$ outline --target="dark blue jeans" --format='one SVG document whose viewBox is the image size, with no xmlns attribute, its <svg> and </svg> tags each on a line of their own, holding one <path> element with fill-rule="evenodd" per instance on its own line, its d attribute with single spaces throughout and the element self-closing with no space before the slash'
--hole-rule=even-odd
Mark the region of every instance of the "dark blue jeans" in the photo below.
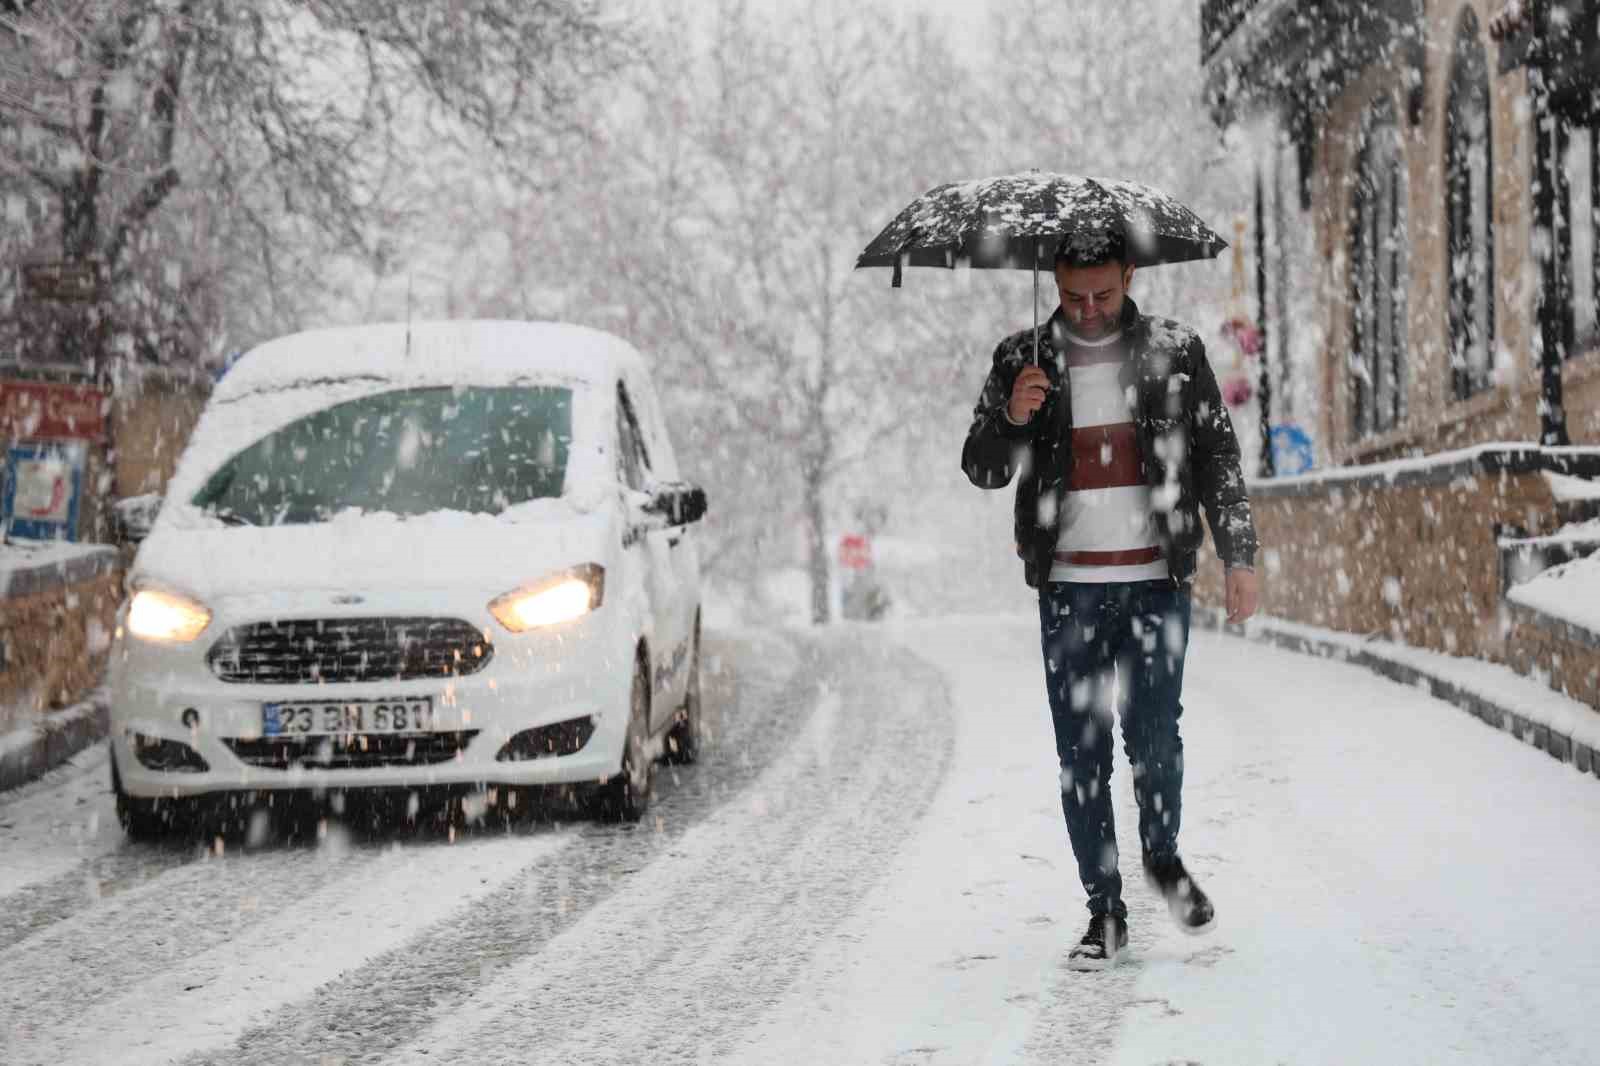
<svg viewBox="0 0 1600 1066">
<path fill-rule="evenodd" d="M 1113 718 L 1119 714 L 1139 812 L 1140 841 L 1146 856 L 1162 858 L 1175 855 L 1181 816 L 1182 742 L 1179 733 L 1183 668 L 1190 623 L 1190 592 L 1163 580 L 1104 584 L 1046 583 L 1040 593 L 1040 611 L 1045 672 L 1059 759 L 1062 807 L 1091 913 L 1125 916 L 1110 786 L 1113 752 Z"/>
</svg>

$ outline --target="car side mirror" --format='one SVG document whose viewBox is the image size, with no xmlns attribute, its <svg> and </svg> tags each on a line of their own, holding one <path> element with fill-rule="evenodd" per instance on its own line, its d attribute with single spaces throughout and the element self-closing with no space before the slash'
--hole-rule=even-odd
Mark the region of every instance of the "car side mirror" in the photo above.
<svg viewBox="0 0 1600 1066">
<path fill-rule="evenodd" d="M 659 516 L 662 522 L 662 528 L 673 528 L 701 521 L 707 510 L 706 494 L 703 489 L 688 483 L 673 483 L 657 487 L 644 507 L 645 513 L 653 517 Z"/>
<path fill-rule="evenodd" d="M 634 501 L 634 515 L 631 524 L 633 534 L 639 534 L 681 527 L 702 520 L 708 508 L 704 489 L 685 483 L 668 483 L 655 486 L 650 491 L 630 494 Z"/>
<path fill-rule="evenodd" d="M 114 534 L 118 540 L 136 545 L 149 535 L 161 506 L 163 498 L 159 492 L 118 500 L 112 507 Z"/>
</svg>

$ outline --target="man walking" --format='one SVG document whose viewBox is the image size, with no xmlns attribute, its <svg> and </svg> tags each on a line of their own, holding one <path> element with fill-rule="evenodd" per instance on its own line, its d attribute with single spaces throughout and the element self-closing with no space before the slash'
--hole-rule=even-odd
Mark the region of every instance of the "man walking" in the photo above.
<svg viewBox="0 0 1600 1066">
<path fill-rule="evenodd" d="M 1069 967 L 1087 970 L 1110 967 L 1128 940 L 1110 788 L 1114 717 L 1119 713 L 1138 809 L 1143 871 L 1183 930 L 1202 934 L 1214 924 L 1214 908 L 1178 855 L 1183 765 L 1179 720 L 1196 551 L 1203 541 L 1202 508 L 1225 568 L 1228 621 L 1240 622 L 1254 613 L 1258 592 L 1253 562 L 1257 544 L 1234 431 L 1198 334 L 1178 322 L 1142 315 L 1126 292 L 1134 274 L 1119 234 L 1092 234 L 1063 241 L 1054 261 L 1060 305 L 1039 337 L 1027 329 L 1000 342 L 961 456 L 964 472 L 980 488 L 997 489 L 1019 477 L 1014 511 L 1017 548 L 1028 584 L 1038 589 L 1045 674 L 1059 760 L 1062 808 L 1091 916 L 1088 930 L 1069 956 Z"/>
</svg>

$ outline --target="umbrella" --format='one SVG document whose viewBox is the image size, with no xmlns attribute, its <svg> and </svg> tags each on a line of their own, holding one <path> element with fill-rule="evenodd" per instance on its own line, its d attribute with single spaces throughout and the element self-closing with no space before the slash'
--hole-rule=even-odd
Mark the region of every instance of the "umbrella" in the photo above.
<svg viewBox="0 0 1600 1066">
<path fill-rule="evenodd" d="M 1026 173 L 942 185 L 924 194 L 900 212 L 860 255 L 856 267 L 891 266 L 893 287 L 901 286 L 903 266 L 1033 269 L 1035 312 L 1035 363 L 1038 349 L 1038 269 L 1063 241 L 1095 242 L 1111 235 L 1122 236 L 1131 265 L 1146 266 L 1214 258 L 1228 244 L 1187 207 L 1158 190 L 1136 182 L 1032 171 Z"/>
</svg>

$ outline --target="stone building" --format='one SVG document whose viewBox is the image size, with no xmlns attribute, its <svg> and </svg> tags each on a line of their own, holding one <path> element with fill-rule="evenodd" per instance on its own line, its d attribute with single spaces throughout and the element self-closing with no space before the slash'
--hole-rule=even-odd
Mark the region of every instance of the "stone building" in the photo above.
<svg viewBox="0 0 1600 1066">
<path fill-rule="evenodd" d="M 1218 128 L 1233 131 L 1255 174 L 1254 306 L 1266 335 L 1265 365 L 1283 409 L 1269 417 L 1301 424 L 1315 444 L 1317 470 L 1300 476 L 1259 478 L 1252 489 L 1262 533 L 1266 611 L 1285 619 L 1510 663 L 1600 707 L 1600 640 L 1517 604 L 1518 586 L 1540 569 L 1600 547 L 1600 399 L 1600 1 L 1583 0 L 1201 0 L 1201 48 L 1207 100 Z M 1559 580 L 1569 566 L 1535 580 Z"/>
</svg>

